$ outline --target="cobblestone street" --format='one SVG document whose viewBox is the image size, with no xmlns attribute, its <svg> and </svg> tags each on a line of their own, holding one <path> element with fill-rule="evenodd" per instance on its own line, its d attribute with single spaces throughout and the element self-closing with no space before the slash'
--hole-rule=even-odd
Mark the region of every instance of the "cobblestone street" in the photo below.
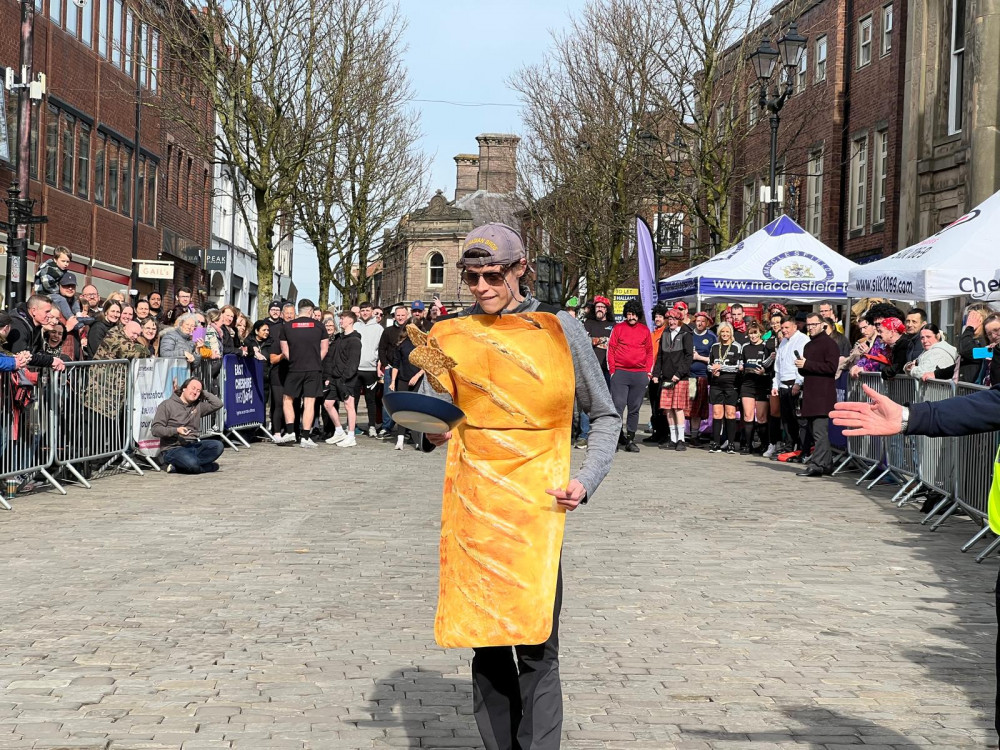
<svg viewBox="0 0 1000 750">
<path fill-rule="evenodd" d="M 15 512 L 0 515 L 3 607 L 0 658 L 0 748 L 109 748 L 113 750 L 175 750 L 410 747 L 481 748 L 471 711 L 470 652 L 444 652 L 432 642 L 443 451 L 429 457 L 360 437 L 357 449 L 256 446 L 223 456 L 221 473 L 192 479 L 175 475 L 119 476 L 99 481 L 94 488 L 18 499 Z M 792 748 L 986 748 L 992 723 L 995 559 L 979 566 L 957 549 L 974 531 L 967 519 L 953 519 L 933 534 L 920 525 L 917 510 L 890 507 L 887 492 L 862 493 L 850 478 L 822 481 L 798 479 L 789 465 L 695 450 L 680 454 L 644 448 L 639 455 L 620 454 L 597 498 L 569 517 L 564 558 L 566 588 L 560 637 L 566 712 L 563 746 L 574 750 Z"/>
</svg>

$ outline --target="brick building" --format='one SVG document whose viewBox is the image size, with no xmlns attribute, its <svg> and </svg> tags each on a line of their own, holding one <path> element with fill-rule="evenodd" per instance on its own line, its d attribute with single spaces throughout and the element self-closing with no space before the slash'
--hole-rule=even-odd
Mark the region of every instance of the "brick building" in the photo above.
<svg viewBox="0 0 1000 750">
<path fill-rule="evenodd" d="M 472 296 L 462 291 L 456 266 L 464 239 L 470 230 L 485 223 L 499 221 L 520 229 L 519 206 L 514 195 L 516 184 L 516 150 L 519 138 L 508 134 L 482 134 L 477 137 L 479 155 L 461 154 L 456 157 L 456 185 L 455 200 L 449 202 L 440 190 L 432 197 L 428 205 L 403 217 L 394 233 L 388 233 L 379 252 L 381 264 L 370 283 L 373 301 L 384 307 L 415 300 L 429 301 L 437 293 L 448 308 L 467 304 Z"/>
<path fill-rule="evenodd" d="M 778 139 L 778 187 L 784 187 L 784 204 L 778 207 L 827 245 L 858 262 L 876 259 L 900 248 L 898 207 L 900 190 L 900 150 L 903 128 L 903 90 L 907 4 L 894 0 L 820 0 L 803 5 L 790 0 L 776 6 L 762 32 L 774 42 L 794 19 L 808 42 L 801 62 L 794 74 L 795 91 L 782 110 Z M 737 163 L 743 168 L 731 197 L 731 226 L 747 225 L 747 235 L 765 224 L 765 207 L 760 201 L 760 187 L 767 184 L 770 143 L 768 116 L 757 107 L 760 88 L 747 65 L 747 79 L 735 84 L 745 92 L 746 110 L 740 115 L 749 130 Z M 773 80 L 782 72 L 778 65 Z"/>
<path fill-rule="evenodd" d="M 103 294 L 128 286 L 132 262 L 133 221 L 138 225 L 137 258 L 174 261 L 173 279 L 153 282 L 139 280 L 142 293 L 156 288 L 170 296 L 179 284 L 204 292 L 205 284 L 202 269 L 211 234 L 211 165 L 193 146 L 200 140 L 174 119 L 163 117 L 164 104 L 177 104 L 164 71 L 172 67 L 158 29 L 142 20 L 141 8 L 119 0 L 91 0 L 80 8 L 71 0 L 36 0 L 33 72 L 46 74 L 48 92 L 43 102 L 33 106 L 30 197 L 38 200 L 34 212 L 47 215 L 50 222 L 35 229 L 29 257 L 33 260 L 39 249 L 46 258 L 54 245 L 64 245 L 73 252 L 72 271 L 96 284 Z M 0 66 L 17 67 L 19 56 L 19 5 L 11 0 L 0 0 Z M 16 98 L 7 91 L 6 106 L 10 157 L 0 161 L 0 191 L 6 191 L 14 172 Z M 211 133 L 214 118 L 204 98 L 189 95 L 183 104 L 191 122 Z M 137 98 L 142 95 L 139 144 L 135 143 Z"/>
</svg>

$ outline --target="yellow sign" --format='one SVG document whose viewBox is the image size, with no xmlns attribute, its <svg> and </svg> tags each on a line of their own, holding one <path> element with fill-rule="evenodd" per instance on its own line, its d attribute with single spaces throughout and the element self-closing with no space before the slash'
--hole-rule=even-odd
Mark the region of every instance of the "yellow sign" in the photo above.
<svg viewBox="0 0 1000 750">
<path fill-rule="evenodd" d="M 627 301 L 631 299 L 635 299 L 639 297 L 639 288 L 615 288 L 612 295 L 613 314 L 616 322 L 621 322 L 624 318 L 624 306 Z"/>
</svg>

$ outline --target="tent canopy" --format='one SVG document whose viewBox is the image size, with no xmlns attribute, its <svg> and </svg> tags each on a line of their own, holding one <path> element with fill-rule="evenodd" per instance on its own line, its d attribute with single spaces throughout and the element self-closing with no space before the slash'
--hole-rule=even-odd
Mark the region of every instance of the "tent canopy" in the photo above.
<svg viewBox="0 0 1000 750">
<path fill-rule="evenodd" d="M 896 299 L 935 301 L 963 296 L 985 301 L 1000 300 L 1000 255 L 996 238 L 1000 232 L 1000 192 L 997 192 L 977 207 L 927 239 L 873 263 L 857 266 L 850 271 L 849 290 L 852 297 L 884 296 Z"/>
<path fill-rule="evenodd" d="M 849 271 L 857 265 L 837 253 L 809 234 L 790 218 L 782 215 L 735 246 L 703 263 L 659 282 L 659 300 L 664 301 L 690 297 L 709 302 L 746 301 L 760 299 L 801 303 L 845 299 Z"/>
</svg>

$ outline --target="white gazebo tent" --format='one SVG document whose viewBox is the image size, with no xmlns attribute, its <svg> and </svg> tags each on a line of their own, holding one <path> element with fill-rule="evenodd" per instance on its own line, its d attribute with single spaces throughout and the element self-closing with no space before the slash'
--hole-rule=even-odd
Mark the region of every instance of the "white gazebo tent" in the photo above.
<svg viewBox="0 0 1000 750">
<path fill-rule="evenodd" d="M 849 273 L 856 265 L 812 236 L 791 219 L 782 215 L 735 246 L 703 263 L 659 282 L 658 297 L 660 301 L 693 298 L 700 309 L 702 302 L 743 302 L 760 299 L 806 304 L 829 300 L 845 300 Z"/>
<path fill-rule="evenodd" d="M 984 301 L 1000 301 L 1000 192 L 997 192 L 977 207 L 932 236 L 879 261 L 854 267 L 851 271 L 848 292 L 851 297 L 883 296 L 898 299 L 936 301 L 965 296 Z"/>
</svg>

